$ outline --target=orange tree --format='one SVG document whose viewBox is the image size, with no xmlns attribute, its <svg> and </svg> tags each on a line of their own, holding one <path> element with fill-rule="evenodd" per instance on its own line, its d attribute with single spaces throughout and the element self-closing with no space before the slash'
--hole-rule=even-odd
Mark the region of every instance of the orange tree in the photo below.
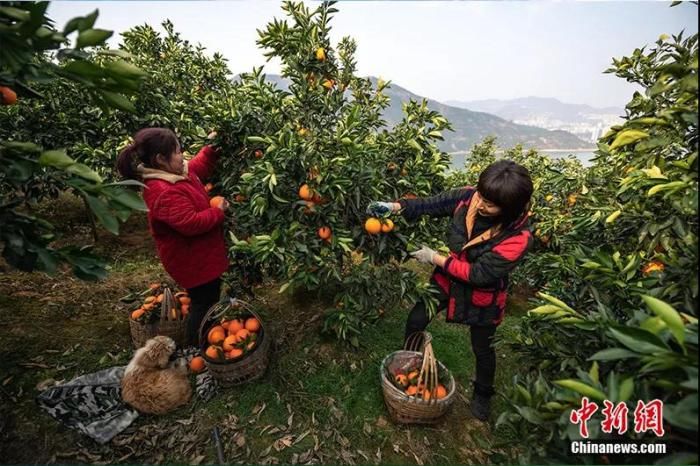
<svg viewBox="0 0 700 466">
<path fill-rule="evenodd" d="M 637 400 L 661 399 L 664 403 L 663 418 L 667 434 L 662 440 L 675 455 L 671 460 L 675 463 L 697 460 L 698 397 L 697 262 L 698 131 L 697 126 L 698 99 L 697 94 L 698 34 L 685 38 L 663 35 L 650 50 L 636 49 L 631 56 L 615 60 L 608 72 L 640 85 L 645 92 L 636 92 L 627 107 L 626 121 L 599 139 L 597 157 L 582 179 L 587 192 L 580 191 L 575 204 L 562 221 L 571 227 L 560 235 L 558 258 L 552 257 L 553 264 L 574 264 L 558 271 L 572 289 L 545 288 L 538 306 L 530 311 L 518 332 L 500 343 L 512 346 L 526 371 L 514 379 L 514 388 L 508 395 L 510 409 L 499 417 L 499 426 L 512 429 L 526 440 L 523 461 L 559 460 L 568 462 L 576 458 L 565 455 L 570 441 L 578 438 L 578 428 L 569 421 L 570 410 L 579 408 L 582 395 L 602 405 L 603 400 L 627 404 L 632 426 Z M 621 438 L 601 431 L 601 415 L 589 422 L 592 438 Z M 651 433 L 637 433 L 631 428 L 625 435 L 629 441 L 652 442 L 657 440 Z M 658 458 L 634 457 L 633 462 L 647 462 Z M 620 463 L 631 459 L 618 457 Z"/>
<path fill-rule="evenodd" d="M 284 281 L 281 291 L 298 288 L 322 290 L 332 303 L 327 312 L 326 329 L 356 345 L 361 328 L 403 299 L 424 299 L 433 307 L 430 289 L 412 272 L 399 267 L 408 250 L 421 241 L 429 241 L 442 231 L 439 223 L 426 220 L 410 225 L 398 217 L 392 230 L 371 234 L 365 230 L 365 209 L 371 200 L 393 200 L 405 196 L 426 196 L 442 191 L 448 159 L 434 144 L 449 127 L 446 120 L 426 107 L 426 103 L 407 102 L 404 119 L 392 129 L 386 128 L 380 114 L 390 101 L 383 91 L 389 83 L 379 81 L 375 87 L 370 80 L 355 76 L 355 41 L 344 37 L 335 48 L 330 44 L 328 24 L 335 9 L 327 2 L 312 11 L 300 3 L 285 2 L 282 7 L 290 20 L 274 20 L 260 33 L 258 44 L 266 50 L 266 56 L 282 60 L 282 76 L 290 83 L 287 91 L 267 82 L 259 69 L 239 77 L 228 113 L 221 115 L 219 143 L 233 156 L 224 161 L 221 188 L 234 203 L 236 222 L 231 228 L 233 261 L 262 271 Z"/>
<path fill-rule="evenodd" d="M 139 81 L 119 80 L 119 88 L 134 95 L 123 102 L 131 112 L 110 112 L 84 97 L 84 83 L 60 79 L 38 84 L 35 89 L 51 97 L 24 102 L 14 112 L 0 115 L 0 136 L 30 139 L 41 145 L 67 147 L 76 160 L 89 166 L 103 177 L 109 179 L 115 177 L 114 166 L 119 150 L 129 143 L 131 135 L 145 126 L 161 126 L 174 129 L 186 152 L 195 152 L 202 144 L 206 136 L 213 128 L 211 119 L 217 112 L 213 109 L 224 100 L 230 88 L 230 73 L 223 57 L 219 54 L 207 55 L 202 47 L 183 40 L 170 22 L 162 23 L 165 34 L 159 33 L 149 25 L 137 26 L 123 33 L 119 49 L 108 53 L 121 56 L 128 64 L 148 71 Z M 82 65 L 86 73 L 98 74 L 100 66 L 106 66 L 111 58 L 100 47 L 85 56 L 91 60 L 91 65 Z"/>
<path fill-rule="evenodd" d="M 119 222 L 127 219 L 133 210 L 144 210 L 142 199 L 125 187 L 129 183 L 104 183 L 100 175 L 86 165 L 75 160 L 63 149 L 45 148 L 32 139 L 33 134 L 20 131 L 13 125 L 6 126 L 4 122 L 15 122 L 31 101 L 49 101 L 56 96 L 38 91 L 36 82 L 74 82 L 82 89 L 83 95 L 106 112 L 113 108 L 129 111 L 135 110 L 124 93 L 135 87 L 144 74 L 140 69 L 124 61 L 121 53 L 102 48 L 98 54 L 104 59 L 97 63 L 89 49 L 104 44 L 113 32 L 94 28 L 97 12 L 70 20 L 62 31 L 55 30 L 45 13 L 49 3 L 3 2 L 0 7 L 0 90 L 0 118 L 3 122 L 0 143 L 0 240 L 3 256 L 9 264 L 24 270 L 39 270 L 54 272 L 61 261 L 69 263 L 79 278 L 94 279 L 105 275 L 105 264 L 84 247 L 72 246 L 56 249 L 49 246 L 57 234 L 52 224 L 27 212 L 23 207 L 40 196 L 45 189 L 70 190 L 83 198 L 98 221 L 110 231 L 117 233 Z M 73 47 L 64 45 L 74 32 L 76 36 Z"/>
</svg>

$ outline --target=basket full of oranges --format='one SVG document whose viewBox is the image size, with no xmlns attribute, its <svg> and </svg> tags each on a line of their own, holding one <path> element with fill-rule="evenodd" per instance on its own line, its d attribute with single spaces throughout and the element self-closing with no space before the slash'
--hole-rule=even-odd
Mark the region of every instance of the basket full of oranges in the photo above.
<svg viewBox="0 0 700 466">
<path fill-rule="evenodd" d="M 231 386 L 240 384 L 262 377 L 269 363 L 271 348 L 271 337 L 268 330 L 264 326 L 259 315 L 250 304 L 238 299 L 231 299 L 227 301 L 220 302 L 210 308 L 202 321 L 199 332 L 202 355 L 211 376 L 223 386 Z"/>
<path fill-rule="evenodd" d="M 157 335 L 164 335 L 172 338 L 180 348 L 185 345 L 187 320 L 191 301 L 186 291 L 180 291 L 173 293 L 169 286 L 154 282 L 146 291 L 136 294 L 135 299 L 143 300 L 139 307 L 131 312 L 129 322 L 133 344 L 137 348 L 142 347 L 147 340 Z"/>
<path fill-rule="evenodd" d="M 410 337 L 404 350 L 397 351 L 388 355 L 380 365 L 380 376 L 384 398 L 390 415 L 394 422 L 406 424 L 435 424 L 446 414 L 454 400 L 456 389 L 454 378 L 446 367 L 435 358 L 432 347 L 430 334 L 426 332 L 418 332 Z"/>
</svg>

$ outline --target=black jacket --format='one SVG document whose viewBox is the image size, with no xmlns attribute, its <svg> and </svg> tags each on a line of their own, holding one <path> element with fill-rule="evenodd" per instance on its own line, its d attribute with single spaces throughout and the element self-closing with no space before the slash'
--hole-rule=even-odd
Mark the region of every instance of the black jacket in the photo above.
<svg viewBox="0 0 700 466">
<path fill-rule="evenodd" d="M 509 274 L 523 258 L 533 242 L 526 213 L 512 224 L 505 226 L 498 225 L 477 236 L 472 234 L 475 219 L 477 203 L 473 201 L 478 194 L 473 186 L 449 191 L 433 197 L 420 199 L 401 199 L 402 213 L 409 221 L 425 214 L 434 217 L 452 217 L 447 238 L 450 254 L 443 268 L 436 266 L 432 279 L 449 298 L 447 310 L 447 321 L 473 325 L 498 325 L 503 319 L 506 301 Z"/>
</svg>

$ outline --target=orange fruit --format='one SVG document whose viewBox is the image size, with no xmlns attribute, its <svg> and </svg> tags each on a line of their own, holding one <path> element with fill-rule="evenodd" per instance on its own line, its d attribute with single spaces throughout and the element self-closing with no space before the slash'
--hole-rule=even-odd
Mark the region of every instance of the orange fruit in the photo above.
<svg viewBox="0 0 700 466">
<path fill-rule="evenodd" d="M 17 95 L 13 90 L 8 87 L 0 86 L 0 102 L 3 105 L 12 105 L 16 104 L 17 100 Z"/>
<path fill-rule="evenodd" d="M 219 208 L 224 204 L 225 200 L 222 196 L 214 196 L 210 201 L 210 207 L 215 208 Z"/>
<path fill-rule="evenodd" d="M 152 296 L 150 296 L 146 298 L 145 297 L 144 304 L 148 304 L 152 303 L 156 301 L 156 297 Z"/>
<path fill-rule="evenodd" d="M 426 390 L 428 389 L 422 391 L 422 397 L 424 401 L 429 401 L 431 398 L 431 394 L 430 390 Z"/>
<path fill-rule="evenodd" d="M 417 393 L 417 387 L 414 385 L 410 385 L 405 391 L 405 393 L 409 396 L 415 396 Z"/>
<path fill-rule="evenodd" d="M 245 322 L 245 329 L 252 333 L 257 332 L 260 328 L 261 327 L 260 323 L 257 318 L 252 317 L 248 318 Z"/>
<path fill-rule="evenodd" d="M 328 240 L 331 238 L 332 234 L 331 230 L 328 226 L 324 226 L 320 228 L 319 228 L 317 233 L 319 237 L 323 240 Z"/>
<path fill-rule="evenodd" d="M 395 377 L 395 382 L 399 387 L 404 388 L 409 385 L 408 384 L 408 380 L 405 374 L 398 373 Z"/>
<path fill-rule="evenodd" d="M 180 303 L 184 305 L 188 305 L 191 304 L 191 298 L 190 298 L 186 296 L 183 296 L 179 298 Z"/>
<path fill-rule="evenodd" d="M 189 313 L 189 305 L 182 305 L 181 309 L 181 313 L 183 318 L 187 316 Z"/>
<path fill-rule="evenodd" d="M 235 338 L 236 336 L 238 342 L 242 341 L 249 337 L 251 333 L 246 329 L 244 328 L 235 333 Z"/>
<path fill-rule="evenodd" d="M 226 338 L 225 331 L 222 326 L 215 326 L 209 331 L 207 339 L 209 343 L 214 345 L 219 344 Z"/>
<path fill-rule="evenodd" d="M 234 201 L 237 202 L 243 202 L 247 199 L 246 196 L 245 196 L 241 194 L 237 194 L 234 198 Z"/>
<path fill-rule="evenodd" d="M 193 357 L 189 364 L 189 367 L 192 372 L 197 373 L 201 372 L 205 367 L 205 363 L 204 359 L 200 356 Z"/>
<path fill-rule="evenodd" d="M 208 347 L 205 353 L 206 356 L 211 359 L 216 360 L 220 359 L 221 349 L 220 347 L 214 346 L 213 345 Z"/>
<path fill-rule="evenodd" d="M 211 183 L 207 183 L 204 187 L 205 191 L 208 193 L 214 189 L 214 185 Z"/>
<path fill-rule="evenodd" d="M 300 188 L 298 193 L 300 198 L 307 201 L 311 201 L 313 199 L 313 195 L 314 195 L 312 191 L 307 184 L 303 184 Z"/>
<path fill-rule="evenodd" d="M 447 390 L 443 385 L 439 384 L 436 388 L 435 391 L 435 395 L 437 399 L 441 399 L 446 397 L 447 395 Z"/>
<path fill-rule="evenodd" d="M 147 303 L 149 304 L 144 304 L 142 307 L 142 309 L 146 311 L 150 311 L 154 309 L 155 308 L 155 304 L 153 303 Z"/>
<path fill-rule="evenodd" d="M 230 323 L 230 321 L 228 320 L 222 320 L 222 321 L 219 325 L 224 328 L 224 329 L 228 331 L 228 327 Z"/>
<path fill-rule="evenodd" d="M 137 320 L 142 316 L 144 315 L 145 311 L 143 308 L 139 308 L 139 309 L 134 310 L 131 315 L 131 317 L 133 320 Z"/>
<path fill-rule="evenodd" d="M 367 219 L 364 226 L 367 233 L 375 235 L 380 233 L 382 228 L 381 222 L 376 218 L 370 218 L 368 219 Z"/>
<path fill-rule="evenodd" d="M 244 325 L 240 320 L 236 319 L 237 320 L 233 320 L 228 323 L 228 331 L 229 335 L 234 335 L 240 330 L 244 328 Z"/>
<path fill-rule="evenodd" d="M 160 293 L 156 298 L 156 302 L 161 304 L 164 298 L 164 294 L 162 293 Z"/>
<path fill-rule="evenodd" d="M 263 151 L 258 149 L 254 153 L 255 158 L 259 159 L 263 157 L 264 156 Z"/>
<path fill-rule="evenodd" d="M 237 339 L 235 335 L 228 335 L 230 336 L 226 337 L 223 343 L 223 347 L 224 351 L 231 351 L 234 347 L 235 343 L 237 343 Z"/>
<path fill-rule="evenodd" d="M 394 222 L 390 219 L 385 219 L 381 226 L 381 230 L 383 233 L 387 233 L 391 232 L 394 228 Z"/>
<path fill-rule="evenodd" d="M 409 373 L 407 377 L 409 383 L 413 384 L 417 384 L 419 373 L 418 371 L 413 371 Z"/>
<path fill-rule="evenodd" d="M 318 61 L 325 61 L 326 57 L 325 50 L 323 47 L 318 47 L 315 52 L 315 56 Z"/>
<path fill-rule="evenodd" d="M 332 89 L 334 85 L 334 81 L 330 79 L 326 79 L 322 82 L 322 86 L 328 90 Z"/>
<path fill-rule="evenodd" d="M 243 350 L 238 348 L 233 348 L 232 350 L 226 353 L 226 358 L 229 359 L 235 359 L 241 357 L 243 354 Z"/>
<path fill-rule="evenodd" d="M 160 288 L 161 286 L 161 284 L 159 283 L 153 283 L 149 285 L 149 289 L 154 291 Z"/>
</svg>

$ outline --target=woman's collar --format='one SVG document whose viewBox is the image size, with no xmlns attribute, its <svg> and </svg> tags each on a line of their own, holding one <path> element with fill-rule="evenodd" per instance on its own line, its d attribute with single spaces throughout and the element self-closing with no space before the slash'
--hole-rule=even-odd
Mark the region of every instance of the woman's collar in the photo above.
<svg viewBox="0 0 700 466">
<path fill-rule="evenodd" d="M 183 174 L 180 175 L 163 170 L 145 167 L 143 164 L 137 165 L 137 172 L 143 180 L 150 179 L 160 179 L 169 182 L 173 184 L 179 181 L 186 180 L 188 175 L 188 162 L 184 161 Z"/>
</svg>

